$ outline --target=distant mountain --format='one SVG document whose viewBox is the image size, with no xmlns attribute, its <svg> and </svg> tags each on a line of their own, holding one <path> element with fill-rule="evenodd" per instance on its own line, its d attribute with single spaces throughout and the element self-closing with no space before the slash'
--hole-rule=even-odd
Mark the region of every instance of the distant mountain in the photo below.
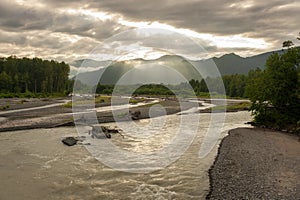
<svg viewBox="0 0 300 200">
<path fill-rule="evenodd" d="M 98 70 L 81 73 L 77 74 L 77 79 L 86 84 L 91 85 L 95 85 L 98 81 L 102 84 L 115 84 L 119 79 L 122 84 L 135 84 L 139 83 L 143 84 L 148 83 L 155 83 L 176 84 L 187 81 L 191 79 L 201 79 L 201 76 L 197 70 L 193 66 L 190 62 L 183 58 L 179 56 L 169 56 L 167 55 L 155 60 L 151 60 L 137 59 L 125 61 L 113 62 L 104 66 L 103 62 L 99 62 L 98 66 L 94 64 L 98 61 L 93 62 L 93 68 L 99 68 Z M 83 63 L 83 70 L 91 67 L 92 66 L 84 62 Z"/>
<path fill-rule="evenodd" d="M 264 69 L 265 63 L 268 57 L 275 52 L 282 53 L 285 51 L 280 50 L 272 52 L 269 52 L 250 57 L 243 58 L 233 53 L 224 55 L 218 58 L 214 57 L 210 59 L 194 61 L 191 61 L 179 56 L 173 55 L 166 55 L 154 60 L 150 60 L 138 59 L 114 62 L 108 61 L 82 60 L 75 61 L 72 65 L 77 68 L 81 66 L 88 71 L 77 74 L 77 79 L 81 80 L 84 83 L 90 85 L 95 85 L 98 81 L 102 84 L 115 84 L 119 79 L 123 84 L 148 83 L 158 83 L 175 84 L 192 79 L 199 79 L 209 77 L 207 76 L 214 77 L 220 73 L 221 75 L 240 74 L 247 74 L 250 70 L 258 68 Z"/>
<path fill-rule="evenodd" d="M 224 55 L 219 58 L 212 58 L 219 70 L 221 75 L 240 74 L 247 74 L 250 70 L 258 68 L 264 69 L 266 60 L 267 60 L 269 56 L 276 52 L 277 53 L 282 53 L 285 51 L 279 50 L 278 51 L 270 52 L 265 53 L 250 57 L 243 58 L 233 53 Z"/>
<path fill-rule="evenodd" d="M 116 62 L 112 63 L 111 61 L 107 61 L 105 64 L 103 61 L 100 61 L 97 66 L 96 64 L 92 67 L 86 63 L 84 63 L 81 67 L 83 71 L 86 68 L 101 68 L 96 70 L 77 74 L 76 78 L 82 82 L 83 83 L 89 85 L 95 85 L 99 82 L 102 84 L 114 84 L 128 71 L 129 71 L 135 67 L 125 62 Z M 94 64 L 98 62 L 93 60 Z"/>
</svg>

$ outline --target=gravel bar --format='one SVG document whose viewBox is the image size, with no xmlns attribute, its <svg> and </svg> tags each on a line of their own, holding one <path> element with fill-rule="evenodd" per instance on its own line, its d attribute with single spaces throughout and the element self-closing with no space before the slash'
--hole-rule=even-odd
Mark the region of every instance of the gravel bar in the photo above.
<svg viewBox="0 0 300 200">
<path fill-rule="evenodd" d="M 210 191 L 206 199 L 256 199 L 289 200 L 300 200 L 300 141 L 298 137 L 290 134 L 255 128 L 239 128 L 230 131 L 228 136 L 224 138 L 219 148 L 218 154 L 214 164 L 209 171 L 210 181 Z"/>
</svg>

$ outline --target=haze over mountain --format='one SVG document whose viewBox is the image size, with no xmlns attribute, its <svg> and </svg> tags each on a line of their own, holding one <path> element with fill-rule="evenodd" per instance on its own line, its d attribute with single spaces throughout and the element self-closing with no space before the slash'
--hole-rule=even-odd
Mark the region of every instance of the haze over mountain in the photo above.
<svg viewBox="0 0 300 200">
<path fill-rule="evenodd" d="M 199 79 L 208 77 L 213 77 L 234 74 L 247 74 L 252 69 L 260 68 L 264 69 L 265 62 L 270 55 L 275 52 L 282 53 L 282 50 L 276 50 L 278 51 L 268 52 L 250 57 L 243 58 L 233 53 L 224 55 L 220 57 L 214 57 L 209 59 L 194 61 L 186 60 L 185 58 L 175 55 L 166 55 L 154 60 L 136 59 L 125 61 L 113 61 L 78 60 L 71 64 L 73 66 L 81 71 L 77 76 L 78 79 L 85 84 L 94 85 L 98 83 L 98 81 L 102 84 L 115 84 L 120 79 L 121 84 L 131 84 L 142 83 L 140 84 L 153 83 L 176 84 L 193 79 Z"/>
</svg>

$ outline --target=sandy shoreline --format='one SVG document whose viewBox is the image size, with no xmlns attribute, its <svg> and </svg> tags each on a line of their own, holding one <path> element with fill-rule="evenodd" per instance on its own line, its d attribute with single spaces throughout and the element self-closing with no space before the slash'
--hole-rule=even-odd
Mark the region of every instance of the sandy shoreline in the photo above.
<svg viewBox="0 0 300 200">
<path fill-rule="evenodd" d="M 218 155 L 214 163 L 209 172 L 211 188 L 207 199 L 278 199 L 292 200 L 299 199 L 300 195 L 300 143 L 297 136 L 291 135 L 285 133 L 255 128 L 239 128 L 230 131 L 229 135 L 223 139 L 218 151 Z"/>
</svg>

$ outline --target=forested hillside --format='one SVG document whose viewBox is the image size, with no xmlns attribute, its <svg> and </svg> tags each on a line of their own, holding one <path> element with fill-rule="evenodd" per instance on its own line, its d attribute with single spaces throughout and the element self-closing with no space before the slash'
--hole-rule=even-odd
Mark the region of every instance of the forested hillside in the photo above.
<svg viewBox="0 0 300 200">
<path fill-rule="evenodd" d="M 74 70 L 70 73 L 76 76 L 82 83 L 89 85 L 94 85 L 93 80 L 97 80 L 97 77 L 101 76 L 100 83 L 109 85 L 116 84 L 119 79 L 126 73 L 131 70 L 134 69 L 131 73 L 134 77 L 135 82 L 144 84 L 149 82 L 147 77 L 139 76 L 143 74 L 158 76 L 164 75 L 164 65 L 175 70 L 179 73 L 184 76 L 187 81 L 192 79 L 199 80 L 209 77 L 213 78 L 217 76 L 215 69 L 217 67 L 221 76 L 228 76 L 236 74 L 247 75 L 249 71 L 259 69 L 264 70 L 266 61 L 271 54 L 275 53 L 282 54 L 286 52 L 286 49 L 282 49 L 249 57 L 242 57 L 233 53 L 224 55 L 220 57 L 215 57 L 208 59 L 192 61 L 180 56 L 174 55 L 166 55 L 154 60 L 136 59 L 124 61 L 118 61 L 114 62 L 110 61 L 99 61 L 87 59 L 74 61 L 71 65 L 78 69 L 81 69 L 80 73 L 76 75 Z M 160 83 L 173 84 L 179 84 L 181 80 L 172 78 L 172 77 L 168 71 Z M 94 69 L 96 70 L 85 72 L 84 68 Z M 148 66 L 143 68 L 138 66 Z M 156 68 L 155 66 L 160 66 Z"/>
<path fill-rule="evenodd" d="M 64 93 L 68 88 L 69 81 L 68 77 L 70 69 L 69 65 L 63 62 L 60 63 L 52 60 L 50 61 L 37 58 L 30 59 L 28 58 L 19 58 L 11 56 L 7 58 L 0 58 L 0 93 L 43 93 L 47 94 L 60 93 Z"/>
</svg>

